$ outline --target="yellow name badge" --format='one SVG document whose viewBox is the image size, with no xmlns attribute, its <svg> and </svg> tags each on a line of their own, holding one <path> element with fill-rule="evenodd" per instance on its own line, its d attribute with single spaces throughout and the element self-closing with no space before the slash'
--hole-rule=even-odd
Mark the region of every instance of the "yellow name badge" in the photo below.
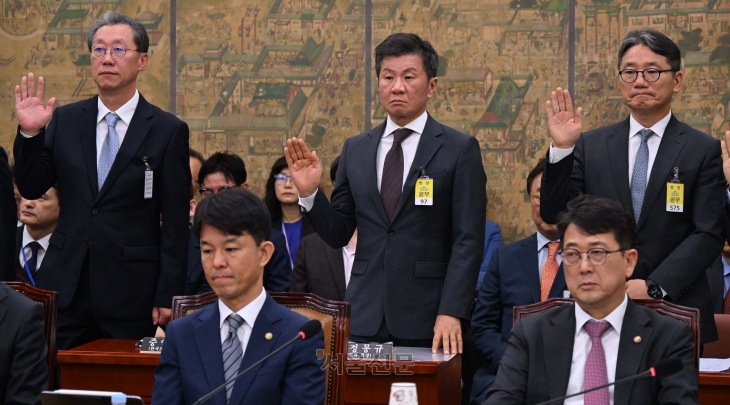
<svg viewBox="0 0 730 405">
<path fill-rule="evenodd" d="M 415 205 L 420 206 L 433 206 L 433 179 L 427 178 L 418 178 L 416 183 L 415 190 Z"/>
<path fill-rule="evenodd" d="M 668 182 L 667 185 L 667 194 L 666 211 L 671 212 L 683 212 L 684 200 L 684 186 L 682 183 L 672 182 Z"/>
</svg>

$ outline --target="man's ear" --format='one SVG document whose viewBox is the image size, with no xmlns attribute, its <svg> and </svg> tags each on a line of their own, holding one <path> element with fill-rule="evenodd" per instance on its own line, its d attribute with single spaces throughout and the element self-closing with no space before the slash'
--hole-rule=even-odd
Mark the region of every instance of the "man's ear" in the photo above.
<svg viewBox="0 0 730 405">
<path fill-rule="evenodd" d="M 638 259 L 638 251 L 635 249 L 630 249 L 625 252 L 626 257 L 626 278 L 629 279 L 633 273 L 637 263 Z"/>
<path fill-rule="evenodd" d="M 269 241 L 263 241 L 259 247 L 260 257 L 260 266 L 263 268 L 270 260 L 275 250 L 273 243 Z"/>
<path fill-rule="evenodd" d="M 249 190 L 249 186 L 247 182 L 244 182 L 241 186 L 242 189 Z"/>
</svg>

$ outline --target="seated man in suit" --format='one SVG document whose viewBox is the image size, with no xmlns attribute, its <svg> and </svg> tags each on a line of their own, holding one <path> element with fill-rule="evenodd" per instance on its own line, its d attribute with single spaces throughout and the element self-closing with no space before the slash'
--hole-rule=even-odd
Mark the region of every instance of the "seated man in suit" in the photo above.
<svg viewBox="0 0 730 405">
<path fill-rule="evenodd" d="M 308 320 L 274 301 L 263 288 L 263 268 L 274 252 L 274 245 L 266 240 L 271 228 L 270 214 L 260 199 L 246 190 L 236 189 L 204 198 L 197 208 L 194 221 L 195 234 L 201 241 L 203 266 L 207 280 L 220 300 L 167 325 L 165 342 L 155 376 L 152 404 L 191 404 L 224 383 L 297 335 L 299 328 Z M 324 402 L 325 373 L 316 353 L 325 346 L 322 331 L 312 338 L 292 344 L 251 370 L 213 398 L 216 404 L 291 404 L 320 405 Z"/>
<path fill-rule="evenodd" d="M 32 200 L 22 199 L 20 205 L 20 220 L 23 225 L 17 228 L 16 234 L 15 267 L 15 281 L 20 281 L 36 286 L 35 275 L 40 269 L 46 252 L 50 243 L 51 235 L 57 224 L 60 209 L 58 185 L 54 184 L 49 190 L 38 199 Z"/>
<path fill-rule="evenodd" d="M 197 180 L 200 185 L 200 193 L 202 198 L 234 188 L 240 188 L 248 190 L 248 185 L 246 181 L 247 174 L 244 162 L 239 156 L 229 152 L 217 152 L 212 155 L 204 162 L 199 171 Z M 285 236 L 280 232 L 273 229 L 267 239 L 273 243 L 275 248 L 273 256 L 264 269 L 264 286 L 267 291 L 285 292 L 289 290 L 292 268 L 290 258 L 287 250 Z M 188 282 L 186 290 L 191 286 L 190 278 L 195 278 L 196 273 L 199 281 L 197 291 L 205 292 L 205 279 L 200 260 L 200 247 L 193 235 L 191 227 L 190 248 L 194 250 L 190 256 L 188 266 Z M 191 215 L 194 215 L 194 207 L 191 207 Z"/>
<path fill-rule="evenodd" d="M 638 254 L 633 248 L 635 227 L 632 216 L 617 202 L 603 197 L 581 195 L 568 204 L 568 209 L 558 219 L 558 230 L 561 242 L 565 279 L 576 304 L 557 308 L 521 319 L 514 325 L 511 338 L 500 364 L 496 379 L 487 396 L 484 404 L 533 404 L 580 392 L 644 372 L 661 360 L 675 358 L 681 361 L 683 368 L 679 373 L 657 379 L 645 378 L 597 390 L 568 399 L 564 404 L 698 404 L 698 375 L 694 362 L 691 330 L 686 324 L 634 303 L 626 293 L 627 280 L 636 266 Z"/>
<path fill-rule="evenodd" d="M 562 297 L 566 288 L 561 256 L 557 254 L 559 246 L 557 226 L 545 223 L 540 216 L 540 201 L 541 179 L 545 166 L 545 159 L 541 159 L 528 175 L 526 192 L 530 196 L 532 217 L 538 231 L 527 238 L 499 248 L 494 253 L 487 269 L 484 281 L 478 293 L 478 299 L 472 319 L 472 328 L 475 346 L 485 364 L 475 375 L 471 394 L 472 404 L 481 404 L 488 389 L 494 381 L 500 360 L 506 349 L 512 328 L 513 306 L 533 304 L 549 298 Z"/>
<path fill-rule="evenodd" d="M 302 239 L 297 254 L 291 280 L 290 292 L 310 292 L 323 298 L 338 301 L 343 301 L 347 285 L 349 282 L 357 245 L 357 228 L 347 245 L 341 248 L 332 248 L 316 233 L 310 234 Z M 330 167 L 330 178 L 334 186 L 340 159 L 339 155 L 332 163 Z"/>
<path fill-rule="evenodd" d="M 484 251 L 477 284 L 476 291 L 478 292 L 481 286 L 493 253 L 499 247 L 503 246 L 503 238 L 501 233 L 501 229 L 498 223 L 492 221 L 487 218 L 485 225 L 485 242 Z"/>
<path fill-rule="evenodd" d="M 46 340 L 44 336 L 43 308 L 35 302 L 0 282 L 0 340 L 0 404 L 26 404 L 41 405 L 40 394 L 48 385 L 47 348 Z"/>
</svg>

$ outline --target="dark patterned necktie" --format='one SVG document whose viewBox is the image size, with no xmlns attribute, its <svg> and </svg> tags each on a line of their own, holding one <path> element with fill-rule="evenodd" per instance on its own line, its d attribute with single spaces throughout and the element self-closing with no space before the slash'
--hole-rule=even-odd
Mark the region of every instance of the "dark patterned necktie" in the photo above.
<svg viewBox="0 0 730 405">
<path fill-rule="evenodd" d="M 608 384 L 607 368 L 605 352 L 601 340 L 603 334 L 611 328 L 611 324 L 607 322 L 588 321 L 584 327 L 590 338 L 592 345 L 587 356 L 584 373 L 584 389 L 588 390 L 595 387 Z M 600 389 L 584 394 L 584 405 L 609 405 L 610 401 L 608 386 Z"/>
<path fill-rule="evenodd" d="M 232 313 L 227 318 L 229 326 L 229 330 L 228 335 L 222 346 L 222 354 L 224 369 L 224 378 L 226 382 L 236 375 L 241 363 L 243 355 L 242 345 L 237 335 L 237 330 L 241 327 L 244 322 L 243 318 L 236 313 Z M 234 384 L 229 384 L 226 388 L 226 399 L 229 400 L 231 395 Z"/>
<path fill-rule="evenodd" d="M 648 165 L 649 158 L 648 139 L 655 133 L 650 129 L 640 129 L 641 139 L 641 144 L 636 156 L 630 187 L 632 203 L 635 219 L 635 223 L 638 224 L 647 185 Z"/>
<path fill-rule="evenodd" d="M 401 144 L 413 131 L 407 128 L 399 128 L 393 132 L 394 137 L 393 144 L 386 156 L 383 168 L 380 193 L 388 218 L 392 221 L 402 193 L 403 183 L 404 159 Z"/>
</svg>

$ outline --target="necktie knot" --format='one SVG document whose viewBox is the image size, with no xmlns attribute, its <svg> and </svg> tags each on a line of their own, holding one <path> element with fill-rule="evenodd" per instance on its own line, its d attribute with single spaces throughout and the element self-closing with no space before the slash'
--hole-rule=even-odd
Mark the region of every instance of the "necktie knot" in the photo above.
<svg viewBox="0 0 730 405">
<path fill-rule="evenodd" d="M 227 318 L 229 326 L 229 333 L 231 332 L 235 332 L 240 328 L 244 321 L 244 319 L 239 315 L 235 313 L 231 313 Z"/>
<path fill-rule="evenodd" d="M 407 137 L 411 135 L 413 131 L 411 129 L 405 128 L 399 128 L 393 132 L 394 138 L 394 143 L 402 143 Z"/>
<path fill-rule="evenodd" d="M 34 258 L 36 258 L 38 253 L 39 249 L 41 246 L 38 242 L 34 241 L 28 244 L 29 248 L 30 247 L 33 259 Z"/>
<path fill-rule="evenodd" d="M 599 339 L 611 328 L 611 324 L 608 322 L 588 321 L 584 327 L 589 336 L 592 340 L 597 338 Z"/>
<path fill-rule="evenodd" d="M 655 133 L 650 129 L 645 128 L 640 130 L 641 139 L 642 143 L 646 143 L 649 137 L 650 137 Z"/>
<path fill-rule="evenodd" d="M 116 124 L 119 117 L 116 113 L 110 112 L 105 117 L 108 127 L 113 128 L 114 128 Z"/>
<path fill-rule="evenodd" d="M 559 242 L 550 242 L 547 244 L 548 248 L 548 257 L 556 257 L 559 249 Z"/>
</svg>

